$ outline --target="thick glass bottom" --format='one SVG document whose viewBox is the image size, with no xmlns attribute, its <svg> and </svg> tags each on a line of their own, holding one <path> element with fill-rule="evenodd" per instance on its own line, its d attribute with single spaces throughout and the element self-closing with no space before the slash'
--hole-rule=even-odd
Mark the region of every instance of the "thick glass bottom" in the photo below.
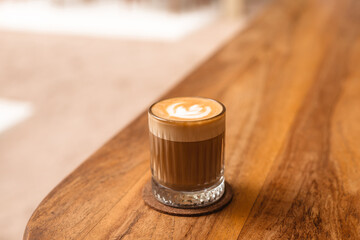
<svg viewBox="0 0 360 240">
<path fill-rule="evenodd" d="M 158 183 L 152 178 L 152 190 L 154 195 L 156 199 L 162 203 L 173 207 L 186 208 L 195 208 L 207 206 L 219 200 L 223 195 L 225 191 L 225 180 L 222 176 L 219 181 L 214 185 L 203 190 L 197 191 L 176 191 L 168 188 Z"/>
</svg>

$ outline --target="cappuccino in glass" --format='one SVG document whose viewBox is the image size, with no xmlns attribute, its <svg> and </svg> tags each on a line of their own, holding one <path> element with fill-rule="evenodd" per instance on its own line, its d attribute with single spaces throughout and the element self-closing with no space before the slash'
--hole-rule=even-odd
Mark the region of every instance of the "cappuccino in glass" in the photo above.
<svg viewBox="0 0 360 240">
<path fill-rule="evenodd" d="M 152 186 L 153 193 L 157 200 L 167 205 L 178 207 L 197 207 L 206 206 L 219 200 L 225 191 L 224 166 L 225 128 L 225 109 L 224 105 L 217 101 L 212 99 L 197 97 L 180 97 L 160 101 L 152 105 L 149 109 L 150 148 L 151 156 Z"/>
</svg>

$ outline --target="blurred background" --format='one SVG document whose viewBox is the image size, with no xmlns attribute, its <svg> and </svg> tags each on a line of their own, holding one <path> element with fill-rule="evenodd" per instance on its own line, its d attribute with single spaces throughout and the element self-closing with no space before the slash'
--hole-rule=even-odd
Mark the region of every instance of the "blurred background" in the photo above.
<svg viewBox="0 0 360 240">
<path fill-rule="evenodd" d="M 21 239 L 27 222 L 32 213 L 43 198 L 67 175 L 91 154 L 145 109 L 150 104 L 176 84 L 193 69 L 205 60 L 235 34 L 245 27 L 267 2 L 266 0 L 12 0 L 0 0 L 0 240 Z"/>
</svg>

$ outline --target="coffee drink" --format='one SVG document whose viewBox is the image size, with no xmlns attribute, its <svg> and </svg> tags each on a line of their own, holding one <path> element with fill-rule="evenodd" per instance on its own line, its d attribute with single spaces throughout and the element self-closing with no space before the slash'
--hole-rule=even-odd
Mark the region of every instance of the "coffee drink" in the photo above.
<svg viewBox="0 0 360 240">
<path fill-rule="evenodd" d="M 225 107 L 220 103 L 212 99 L 196 97 L 183 97 L 179 98 L 173 98 L 160 101 L 152 105 L 149 110 L 149 119 L 151 162 L 153 192 L 156 198 L 163 203 L 173 206 L 180 207 L 194 207 L 205 206 L 210 204 L 221 198 L 225 188 L 223 172 L 224 164 L 225 128 Z"/>
</svg>

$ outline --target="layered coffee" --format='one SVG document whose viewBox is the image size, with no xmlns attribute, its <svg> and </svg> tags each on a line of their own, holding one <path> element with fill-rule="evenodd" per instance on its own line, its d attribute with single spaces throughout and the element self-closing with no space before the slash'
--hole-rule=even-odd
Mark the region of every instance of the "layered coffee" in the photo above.
<svg viewBox="0 0 360 240">
<path fill-rule="evenodd" d="M 224 158 L 225 134 L 225 107 L 220 103 L 211 99 L 196 97 L 182 97 L 163 100 L 152 105 L 149 110 L 150 149 L 151 151 L 151 167 L 153 180 L 157 186 L 162 186 L 171 190 L 188 192 L 201 191 L 218 185 L 224 182 L 223 176 Z"/>
</svg>

